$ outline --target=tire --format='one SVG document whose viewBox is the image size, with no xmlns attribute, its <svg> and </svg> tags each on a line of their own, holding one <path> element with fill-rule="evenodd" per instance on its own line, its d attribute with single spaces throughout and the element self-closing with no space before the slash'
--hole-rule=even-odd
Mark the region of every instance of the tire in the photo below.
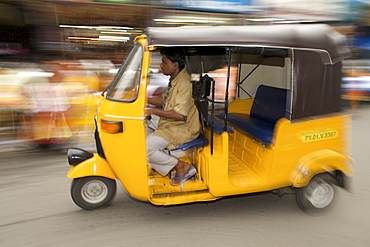
<svg viewBox="0 0 370 247">
<path fill-rule="evenodd" d="M 326 212 L 332 208 L 336 199 L 338 181 L 334 176 L 328 173 L 323 173 L 325 174 L 320 174 L 313 177 L 307 186 L 302 188 L 297 189 L 296 196 L 296 201 L 299 207 L 305 212 L 309 214 L 314 215 L 320 214 Z"/>
<path fill-rule="evenodd" d="M 71 195 L 72 199 L 76 205 L 84 209 L 89 210 L 107 207 L 111 203 L 115 196 L 117 187 L 116 185 L 116 181 L 108 178 L 102 177 L 84 177 L 72 180 L 71 191 Z"/>
</svg>

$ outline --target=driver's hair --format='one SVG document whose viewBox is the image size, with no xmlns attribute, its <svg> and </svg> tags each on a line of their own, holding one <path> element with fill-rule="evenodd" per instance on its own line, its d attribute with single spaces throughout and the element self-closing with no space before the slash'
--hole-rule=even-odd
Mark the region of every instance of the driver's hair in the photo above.
<svg viewBox="0 0 370 247">
<path fill-rule="evenodd" d="M 185 67 L 185 54 L 183 50 L 183 49 L 175 47 L 166 47 L 162 49 L 161 50 L 160 54 L 163 55 L 165 55 L 172 63 L 177 62 L 178 62 L 179 67 L 180 71 Z"/>
</svg>

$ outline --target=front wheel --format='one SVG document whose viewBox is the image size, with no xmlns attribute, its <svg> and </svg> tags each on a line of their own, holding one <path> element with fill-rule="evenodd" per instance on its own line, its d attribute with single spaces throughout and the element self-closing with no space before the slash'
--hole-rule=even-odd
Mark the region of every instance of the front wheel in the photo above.
<svg viewBox="0 0 370 247">
<path fill-rule="evenodd" d="M 299 207 L 304 211 L 309 214 L 317 214 L 325 212 L 331 208 L 336 197 L 338 181 L 333 175 L 326 173 L 324 174 L 320 174 L 313 177 L 307 186 L 302 188 L 298 189 L 296 195 L 296 201 Z"/>
<path fill-rule="evenodd" d="M 116 181 L 108 178 L 102 177 L 84 177 L 72 180 L 71 193 L 72 199 L 75 203 L 75 204 L 84 209 L 88 210 L 106 207 L 112 202 L 116 193 Z"/>
</svg>

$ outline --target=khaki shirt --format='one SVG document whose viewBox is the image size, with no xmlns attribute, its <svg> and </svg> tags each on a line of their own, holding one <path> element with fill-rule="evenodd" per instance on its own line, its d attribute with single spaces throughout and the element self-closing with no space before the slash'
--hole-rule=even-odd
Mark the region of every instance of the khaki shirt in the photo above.
<svg viewBox="0 0 370 247">
<path fill-rule="evenodd" d="M 199 114 L 192 97 L 192 85 L 190 81 L 190 76 L 184 68 L 176 77 L 171 83 L 172 87 L 171 88 L 165 105 L 164 110 L 173 110 L 177 113 L 187 118 L 187 121 L 179 121 L 171 119 L 160 118 L 157 129 L 153 134 L 161 137 L 171 143 L 175 146 L 188 142 L 198 137 L 200 128 L 200 123 Z"/>
</svg>

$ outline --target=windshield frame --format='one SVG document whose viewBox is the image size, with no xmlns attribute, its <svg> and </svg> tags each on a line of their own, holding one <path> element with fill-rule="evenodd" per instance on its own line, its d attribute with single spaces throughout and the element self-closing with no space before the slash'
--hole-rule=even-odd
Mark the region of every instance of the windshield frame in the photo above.
<svg viewBox="0 0 370 247">
<path fill-rule="evenodd" d="M 113 81 L 109 87 L 108 91 L 107 89 L 106 99 L 113 101 L 120 102 L 131 103 L 136 101 L 138 97 L 138 95 L 140 88 L 140 84 L 142 72 L 143 59 L 144 49 L 140 43 L 137 43 L 132 49 L 126 60 L 118 71 Z M 133 84 L 133 89 L 136 89 L 135 94 L 132 98 L 125 100 L 127 99 L 119 99 L 112 97 L 115 89 L 120 87 L 118 86 L 121 82 L 121 79 L 125 72 L 129 67 L 133 61 L 138 52 L 142 52 L 141 53 L 140 63 L 138 67 L 138 74 L 135 75 L 137 82 Z"/>
</svg>

